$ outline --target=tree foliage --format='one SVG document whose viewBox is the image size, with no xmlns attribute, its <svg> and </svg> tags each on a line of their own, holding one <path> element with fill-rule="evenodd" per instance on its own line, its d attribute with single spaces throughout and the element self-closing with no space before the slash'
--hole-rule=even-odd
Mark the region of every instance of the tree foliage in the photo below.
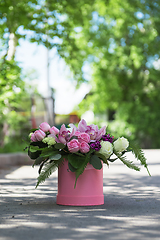
<svg viewBox="0 0 160 240">
<path fill-rule="evenodd" d="M 24 111 L 28 110 L 27 105 L 29 95 L 26 92 L 25 85 L 21 78 L 21 70 L 13 60 L 9 61 L 5 60 L 0 62 L 0 124 L 1 128 L 0 135 L 0 146 L 3 147 L 5 143 L 10 142 L 16 142 L 18 135 L 23 136 L 24 136 L 25 130 L 26 127 L 28 130 L 29 124 L 29 119 L 22 115 Z M 23 105 L 22 101 L 25 101 L 25 105 Z M 11 138 L 14 137 L 14 140 Z"/>
<path fill-rule="evenodd" d="M 0 67 L 1 71 L 0 76 L 0 90 L 1 96 L 0 101 L 1 111 L 0 109 L 1 116 L 0 123 L 2 127 L 1 138 L 1 145 L 4 145 L 4 136 L 7 135 L 8 128 L 13 129 L 16 131 L 17 127 L 22 128 L 22 120 L 28 121 L 16 114 L 22 106 L 22 97 L 27 96 L 26 89 L 23 79 L 22 72 L 18 64 L 15 60 L 16 46 L 19 45 L 19 40 L 23 38 L 27 39 L 32 42 L 45 45 L 48 49 L 55 47 L 60 56 L 63 57 L 73 73 L 77 82 L 83 82 L 84 80 L 82 69 L 84 60 L 86 55 L 85 48 L 85 40 L 81 41 L 81 46 L 79 46 L 81 40 L 75 36 L 82 31 L 78 28 L 80 27 L 88 25 L 91 17 L 91 12 L 90 0 L 78 2 L 74 0 L 68 2 L 63 0 L 58 2 L 56 1 L 34 0 L 28 1 L 14 0 L 1 0 L 0 3 L 0 46 L 1 56 Z"/>
<path fill-rule="evenodd" d="M 38 44 L 42 44 L 51 49 L 51 48 L 56 47 L 58 53 L 61 57 L 65 59 L 66 63 L 70 66 L 71 71 L 72 71 L 77 82 L 81 82 L 85 81 L 82 71 L 82 68 L 87 56 L 87 43 L 82 32 L 89 28 L 92 15 L 93 8 L 91 3 L 94 3 L 94 1 L 88 0 L 83 0 L 79 1 L 73 0 L 68 1 L 64 0 L 57 1 L 53 0 L 42 1 L 38 0 L 24 1 L 18 0 L 14 1 L 10 0 L 2 0 L 0 4 L 1 10 L 0 16 L 1 20 L 0 25 L 1 25 L 0 36 L 6 46 L 8 45 L 8 34 L 12 33 L 14 34 L 18 45 L 18 40 L 21 38 L 25 38 L 32 42 L 37 42 Z"/>
<path fill-rule="evenodd" d="M 87 101 L 83 102 L 83 106 L 88 107 L 94 104 L 94 111 L 97 113 L 102 113 L 108 110 L 115 112 L 115 122 L 120 121 L 126 123 L 127 128 L 133 129 L 131 138 L 138 139 L 144 143 L 143 147 L 158 147 L 160 143 L 159 135 L 160 125 L 158 120 L 160 116 L 159 108 L 160 96 L 159 92 L 160 88 L 159 73 L 160 67 L 159 63 L 160 47 L 160 5 L 159 1 L 149 1 L 145 0 L 123 1 L 115 0 L 113 1 L 97 1 L 97 10 L 94 14 L 93 19 L 96 31 L 91 32 L 92 36 L 91 40 L 93 51 L 94 51 L 92 65 L 93 69 L 92 94 L 88 95 Z M 128 131 L 130 135 L 132 133 Z"/>
<path fill-rule="evenodd" d="M 0 5 L 0 37 L 3 47 L 2 55 L 3 60 L 0 64 L 5 61 L 4 66 L 14 59 L 16 47 L 19 43 L 19 39 L 24 38 L 32 42 L 36 42 L 42 44 L 51 49 L 55 47 L 59 55 L 66 61 L 74 75 L 74 79 L 79 83 L 87 81 L 83 71 L 85 64 L 89 63 L 92 69 L 92 92 L 83 103 L 85 110 L 93 107 L 94 113 L 103 113 L 109 110 L 115 112 L 115 120 L 128 127 L 132 137 L 146 143 L 145 146 L 158 147 L 160 143 L 159 136 L 160 125 L 158 120 L 160 116 L 159 108 L 160 94 L 159 96 L 160 83 L 159 79 L 160 31 L 160 4 L 158 0 L 151 1 L 147 0 L 136 0 L 130 1 L 112 0 L 72 0 L 68 1 L 64 0 L 57 1 L 53 0 L 32 0 L 28 1 L 14 0 L 1 0 Z M 10 42 L 14 46 L 11 53 Z M 7 67 L 6 70 L 4 75 L 7 75 Z"/>
</svg>

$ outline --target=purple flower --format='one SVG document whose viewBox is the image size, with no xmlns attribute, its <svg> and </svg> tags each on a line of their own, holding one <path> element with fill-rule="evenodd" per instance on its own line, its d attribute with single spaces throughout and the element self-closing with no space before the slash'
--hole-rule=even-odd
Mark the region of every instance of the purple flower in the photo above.
<svg viewBox="0 0 160 240">
<path fill-rule="evenodd" d="M 91 140 L 96 140 L 97 135 L 98 131 L 98 126 L 93 124 L 87 126 L 87 130 L 85 132 L 89 134 Z"/>
<path fill-rule="evenodd" d="M 96 151 L 99 151 L 101 147 L 100 141 L 97 141 L 92 143 L 91 142 L 90 147 Z"/>
<path fill-rule="evenodd" d="M 78 130 L 81 132 L 86 132 L 87 128 L 87 124 L 85 120 L 83 119 L 79 122 L 78 126 Z"/>
<path fill-rule="evenodd" d="M 104 134 L 106 135 L 102 135 L 102 140 L 105 141 L 110 141 L 108 142 L 113 143 L 113 140 L 114 136 L 110 136 L 110 134 Z"/>
<path fill-rule="evenodd" d="M 98 131 L 96 138 L 96 140 L 100 140 L 102 136 L 106 133 L 106 126 L 103 127 L 99 130 Z"/>
<path fill-rule="evenodd" d="M 63 124 L 60 129 L 59 131 L 58 138 L 56 140 L 57 142 L 62 143 L 63 143 L 65 146 L 68 141 L 68 139 L 70 135 L 69 136 L 70 131 L 67 130 L 65 126 L 65 124 Z"/>
</svg>

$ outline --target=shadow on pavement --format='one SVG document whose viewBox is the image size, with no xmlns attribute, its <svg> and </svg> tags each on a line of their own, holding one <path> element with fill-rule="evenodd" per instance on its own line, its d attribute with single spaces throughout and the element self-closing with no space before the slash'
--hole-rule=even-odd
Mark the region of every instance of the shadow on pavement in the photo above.
<svg viewBox="0 0 160 240">
<path fill-rule="evenodd" d="M 105 202 L 103 206 L 75 207 L 56 205 L 57 183 L 57 173 L 54 173 L 51 178 L 42 185 L 35 189 L 37 169 L 30 170 L 30 166 L 18 168 L 13 168 L 13 171 L 8 170 L 1 172 L 1 176 L 0 183 L 1 187 L 0 200 L 0 239 L 8 240 L 27 239 L 39 240 L 44 239 L 50 240 L 55 239 L 106 239 L 123 240 L 128 239 L 132 240 L 139 239 L 160 239 L 160 177 L 156 174 L 151 177 L 138 173 L 129 175 L 123 166 L 117 164 L 111 172 L 104 168 L 104 190 Z M 155 168 L 159 167 L 159 164 L 153 164 Z"/>
</svg>

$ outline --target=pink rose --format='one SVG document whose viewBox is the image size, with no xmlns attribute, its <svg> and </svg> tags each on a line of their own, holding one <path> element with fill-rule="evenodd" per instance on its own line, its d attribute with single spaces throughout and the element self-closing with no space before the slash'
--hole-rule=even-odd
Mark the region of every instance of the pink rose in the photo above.
<svg viewBox="0 0 160 240">
<path fill-rule="evenodd" d="M 32 142 L 36 142 L 37 140 L 34 133 L 32 133 L 31 138 L 30 138 Z"/>
<path fill-rule="evenodd" d="M 50 125 L 46 122 L 44 122 L 40 124 L 39 128 L 44 132 L 48 132 L 50 128 Z"/>
<path fill-rule="evenodd" d="M 82 153 L 86 153 L 90 151 L 90 147 L 89 144 L 84 141 L 80 143 L 80 150 Z"/>
<path fill-rule="evenodd" d="M 55 135 L 59 134 L 59 129 L 57 129 L 54 125 L 53 127 L 49 129 L 49 131 L 51 134 L 55 134 Z"/>
<path fill-rule="evenodd" d="M 37 129 L 34 133 L 34 135 L 37 140 L 38 141 L 44 140 L 42 139 L 46 136 L 45 132 L 43 132 L 40 128 L 38 131 Z M 32 137 L 32 136 L 31 135 L 31 137 Z"/>
<path fill-rule="evenodd" d="M 76 139 L 72 139 L 71 141 L 67 143 L 68 150 L 73 153 L 76 152 L 78 152 L 80 148 L 80 144 L 78 140 Z"/>
<path fill-rule="evenodd" d="M 90 138 L 89 134 L 85 133 L 81 133 L 78 135 L 78 139 L 80 143 L 84 141 L 84 142 L 89 143 L 90 142 Z"/>
</svg>

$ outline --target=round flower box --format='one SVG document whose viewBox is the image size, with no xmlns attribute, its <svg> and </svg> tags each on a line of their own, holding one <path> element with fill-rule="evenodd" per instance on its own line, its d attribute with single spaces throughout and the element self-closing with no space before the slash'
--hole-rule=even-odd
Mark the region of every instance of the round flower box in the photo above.
<svg viewBox="0 0 160 240">
<path fill-rule="evenodd" d="M 100 205 L 104 204 L 103 185 L 103 163 L 109 166 L 109 162 L 113 162 L 119 159 L 128 167 L 137 171 L 141 171 L 138 165 L 137 167 L 133 162 L 126 159 L 126 156 L 122 156 L 128 151 L 132 151 L 134 155 L 147 170 L 150 176 L 145 157 L 141 149 L 136 146 L 129 144 L 129 141 L 122 136 L 115 140 L 113 136 L 106 132 L 106 126 L 99 129 L 97 125 L 91 124 L 89 126 L 83 118 L 78 124 L 77 128 L 74 124 L 69 124 L 69 129 L 63 123 L 59 130 L 54 126 L 51 127 L 48 123 L 44 122 L 40 124 L 39 128 L 34 130 L 29 135 L 30 141 L 29 146 L 26 147 L 29 157 L 34 160 L 33 166 L 39 165 L 38 176 L 36 188 L 42 183 L 58 168 L 58 185 L 57 204 L 62 205 L 87 206 L 92 205 Z"/>
<path fill-rule="evenodd" d="M 91 164 L 88 164 L 84 171 L 78 178 L 75 189 L 74 187 L 76 178 L 75 173 L 70 171 L 68 167 L 68 161 L 66 160 L 59 166 L 58 171 L 58 185 L 57 204 L 62 205 L 83 206 L 96 205 L 100 205 L 104 204 L 103 185 L 103 167 L 99 170 L 95 169 Z"/>
</svg>

